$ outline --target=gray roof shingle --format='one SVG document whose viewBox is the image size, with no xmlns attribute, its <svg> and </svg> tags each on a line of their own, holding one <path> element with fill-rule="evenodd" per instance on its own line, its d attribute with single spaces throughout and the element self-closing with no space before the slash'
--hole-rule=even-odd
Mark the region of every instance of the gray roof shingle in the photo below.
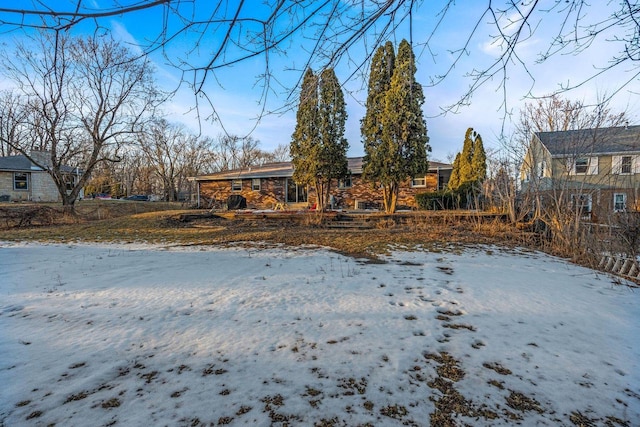
<svg viewBox="0 0 640 427">
<path fill-rule="evenodd" d="M 620 127 L 590 129 L 548 132 L 536 132 L 536 135 L 552 156 L 559 157 L 570 156 L 578 154 L 591 155 L 640 152 L 640 126 L 626 126 Z"/>
<path fill-rule="evenodd" d="M 197 176 L 195 179 L 199 181 L 213 181 L 239 179 L 268 178 L 284 178 L 292 177 L 293 173 L 293 167 L 291 162 L 281 162 L 279 163 L 273 163 L 257 166 L 220 172 Z M 348 159 L 348 170 L 353 174 L 361 174 L 363 165 L 363 157 L 353 157 Z M 429 170 L 444 169 L 451 169 L 453 165 L 437 162 L 429 162 Z"/>
<path fill-rule="evenodd" d="M 30 160 L 29 160 L 23 155 L 12 156 L 0 157 L 0 170 L 7 171 L 33 171 L 32 166 L 35 167 Z M 40 170 L 38 167 L 34 170 Z"/>
<path fill-rule="evenodd" d="M 43 171 L 45 170 L 32 163 L 25 155 L 15 155 L 13 156 L 8 156 L 0 157 L 0 171 L 25 172 Z M 62 165 L 60 168 L 61 172 L 73 174 L 82 174 L 83 170 L 78 168 Z"/>
</svg>

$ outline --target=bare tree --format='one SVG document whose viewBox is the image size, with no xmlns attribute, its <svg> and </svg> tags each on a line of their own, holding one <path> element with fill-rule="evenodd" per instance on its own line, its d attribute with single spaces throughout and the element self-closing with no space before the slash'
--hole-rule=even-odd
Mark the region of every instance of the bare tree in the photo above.
<svg viewBox="0 0 640 427">
<path fill-rule="evenodd" d="M 443 72 L 432 75 L 432 84 L 438 84 L 466 66 L 463 62 L 474 47 L 482 43 L 489 43 L 497 50 L 493 60 L 483 65 L 474 64 L 466 70 L 469 84 L 461 88 L 457 102 L 441 107 L 451 110 L 468 103 L 477 88 L 491 82 L 507 93 L 510 75 L 518 69 L 530 77 L 532 87 L 535 82 L 534 63 L 542 63 L 561 55 L 582 53 L 600 42 L 609 44 L 610 57 L 595 65 L 592 73 L 579 81 L 562 84 L 558 91 L 570 90 L 612 70 L 626 68 L 627 74 L 612 91 L 612 96 L 640 76 L 640 5 L 637 1 L 625 0 L 602 2 L 575 0 L 544 2 L 540 0 L 500 1 L 485 0 L 472 10 L 467 4 L 458 4 L 453 0 L 424 1 L 408 0 L 373 1 L 309 0 L 296 1 L 272 0 L 260 3 L 241 1 L 232 4 L 224 0 L 151 0 L 146 2 L 114 0 L 97 3 L 91 0 L 76 0 L 72 9 L 64 9 L 66 3 L 29 2 L 29 6 L 0 7 L 0 22 L 4 31 L 42 29 L 56 32 L 67 31 L 77 26 L 95 25 L 96 29 L 104 31 L 112 17 L 137 17 L 144 13 L 152 13 L 161 24 L 140 43 L 143 55 L 162 51 L 167 61 L 182 72 L 184 82 L 197 94 L 204 95 L 205 82 L 217 82 L 218 70 L 245 62 L 260 60 L 262 67 L 255 70 L 256 82 L 262 88 L 260 102 L 264 107 L 267 95 L 284 83 L 277 76 L 280 70 L 296 70 L 295 88 L 301 80 L 305 69 L 311 66 L 317 70 L 347 62 L 353 73 L 342 82 L 357 76 L 362 82 L 372 55 L 377 47 L 393 37 L 400 26 L 405 33 L 413 34 L 412 18 L 422 10 L 438 18 L 430 22 L 423 22 L 421 30 L 426 36 L 414 44 L 414 51 L 431 55 L 435 61 L 447 61 Z M 455 24 L 462 37 L 459 45 L 451 46 L 449 39 L 442 43 L 446 29 Z M 306 53 L 306 57 L 295 63 L 287 58 L 287 52 L 292 49 Z M 535 60 L 526 54 L 532 41 L 542 40 Z M 466 26 L 462 27 L 456 19 L 462 12 L 464 8 Z M 183 46 L 188 44 L 194 48 L 177 53 L 173 46 Z M 290 94 L 285 102 L 290 108 L 296 101 Z"/>
<path fill-rule="evenodd" d="M 58 33 L 43 33 L 27 42 L 18 43 L 16 52 L 1 51 L 2 70 L 15 86 L 14 95 L 18 101 L 14 113 L 3 112 L 3 121 L 7 119 L 16 136 L 9 138 L 3 135 L 3 142 L 24 155 L 50 174 L 58 189 L 64 206 L 72 211 L 76 200 L 95 167 L 102 162 L 116 162 L 120 160 L 120 148 L 140 131 L 142 124 L 161 99 L 152 81 L 152 69 L 149 61 L 136 59 L 130 51 L 108 38 L 74 38 Z"/>
<path fill-rule="evenodd" d="M 8 156 L 20 154 L 14 147 L 20 145 L 20 138 L 25 136 L 21 134 L 22 129 L 15 125 L 24 121 L 26 112 L 21 106 L 20 99 L 16 94 L 10 91 L 4 91 L 0 93 L 0 156 Z M 28 144 L 33 141 L 29 140 L 22 142 Z"/>
<path fill-rule="evenodd" d="M 270 158 L 272 162 L 283 162 L 290 161 L 289 144 L 279 144 L 270 154 Z"/>
<path fill-rule="evenodd" d="M 512 224 L 516 224 L 523 219 L 523 214 L 518 208 L 518 189 L 517 180 L 519 175 L 519 171 L 516 165 L 511 158 L 506 155 L 504 151 L 499 151 L 495 152 L 489 152 L 487 157 L 488 163 L 488 175 L 486 180 L 483 184 L 484 194 L 489 208 L 507 215 L 509 220 Z"/>
<path fill-rule="evenodd" d="M 264 154 L 259 148 L 259 141 L 250 136 L 242 137 L 235 135 L 219 135 L 215 147 L 215 158 L 216 170 L 223 171 L 253 166 L 265 163 Z"/>
<path fill-rule="evenodd" d="M 214 155 L 211 140 L 207 138 L 200 138 L 188 132 L 183 126 L 170 123 L 163 118 L 152 122 L 147 131 L 141 134 L 140 147 L 146 160 L 146 164 L 153 170 L 162 183 L 162 190 L 165 201 L 177 201 L 181 191 L 189 190 L 189 186 L 187 178 L 203 172 L 206 167 L 210 166 Z"/>
</svg>

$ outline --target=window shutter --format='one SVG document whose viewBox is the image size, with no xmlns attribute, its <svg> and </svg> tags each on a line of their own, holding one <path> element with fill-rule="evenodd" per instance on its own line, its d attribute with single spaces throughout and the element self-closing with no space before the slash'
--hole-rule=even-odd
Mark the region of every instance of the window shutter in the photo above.
<svg viewBox="0 0 640 427">
<path fill-rule="evenodd" d="M 575 165 L 576 159 L 574 158 L 572 159 L 567 159 L 566 167 L 569 175 L 575 175 Z"/>
<path fill-rule="evenodd" d="M 587 174 L 590 175 L 597 175 L 598 173 L 598 157 L 590 157 L 589 160 L 588 165 L 588 169 Z"/>
<path fill-rule="evenodd" d="M 632 157 L 632 170 L 634 174 L 640 173 L 640 156 L 636 155 Z"/>
<path fill-rule="evenodd" d="M 622 168 L 622 156 L 612 156 L 612 174 L 617 175 L 621 174 Z"/>
</svg>

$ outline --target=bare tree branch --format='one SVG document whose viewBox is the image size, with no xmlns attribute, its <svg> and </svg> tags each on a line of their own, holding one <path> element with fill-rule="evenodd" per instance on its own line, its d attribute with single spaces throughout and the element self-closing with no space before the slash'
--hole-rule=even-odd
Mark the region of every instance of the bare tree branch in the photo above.
<svg viewBox="0 0 640 427">
<path fill-rule="evenodd" d="M 297 97 L 292 95 L 298 86 L 306 68 L 322 69 L 346 64 L 350 74 L 341 83 L 354 79 L 364 80 L 372 54 L 379 45 L 394 37 L 399 28 L 417 28 L 412 22 L 421 11 L 424 16 L 434 9 L 436 19 L 420 29 L 414 48 L 429 56 L 443 71 L 432 71 L 430 85 L 439 85 L 459 74 L 466 76 L 469 85 L 458 87 L 456 102 L 440 106 L 443 113 L 468 105 L 479 88 L 491 84 L 502 91 L 503 108 L 506 114 L 510 77 L 517 72 L 523 72 L 530 84 L 527 95 L 531 96 L 537 80 L 535 66 L 560 56 L 582 54 L 602 42 L 611 47 L 609 59 L 595 65 L 591 74 L 578 80 L 559 84 L 556 94 L 575 89 L 626 65 L 629 78 L 620 79 L 617 88 L 607 90 L 612 97 L 630 85 L 640 77 L 640 2 L 633 0 L 598 2 L 571 0 L 544 2 L 537 0 L 485 0 L 474 6 L 459 5 L 453 0 L 420 1 L 416 0 L 322 0 L 273 0 L 247 5 L 244 1 L 212 0 L 106 0 L 97 6 L 90 0 L 76 0 L 74 9 L 68 10 L 33 0 L 25 7 L 0 7 L 0 31 L 6 32 L 39 28 L 54 31 L 70 30 L 83 24 L 82 31 L 92 20 L 96 30 L 105 31 L 113 17 L 141 17 L 151 12 L 160 21 L 144 40 L 137 40 L 143 56 L 161 52 L 167 62 L 180 71 L 182 82 L 211 107 L 211 117 L 217 118 L 216 106 L 207 93 L 211 84 L 224 87 L 216 72 L 234 65 L 251 63 L 254 68 L 256 59 L 262 60 L 262 68 L 255 69 L 256 84 L 260 89 L 257 102 L 261 106 L 257 121 L 265 114 L 284 111 L 293 107 Z M 466 58 L 476 50 L 473 46 L 490 43 L 497 51 L 489 62 L 469 66 Z M 437 45 L 446 45 L 452 24 L 462 36 L 459 46 L 448 46 L 449 55 L 442 55 Z M 267 108 L 270 98 L 279 88 L 286 93 L 281 106 Z M 276 77 L 284 71 L 297 73 L 289 85 Z M 531 58 L 528 43 L 541 41 L 537 57 Z"/>
</svg>

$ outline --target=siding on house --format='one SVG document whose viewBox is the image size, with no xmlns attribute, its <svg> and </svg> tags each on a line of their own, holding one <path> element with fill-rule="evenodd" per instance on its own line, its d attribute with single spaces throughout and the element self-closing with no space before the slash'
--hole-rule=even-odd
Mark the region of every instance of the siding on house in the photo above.
<svg viewBox="0 0 640 427">
<path fill-rule="evenodd" d="M 0 196 L 8 197 L 10 201 L 60 202 L 61 200 L 58 189 L 50 175 L 44 170 L 36 166 L 28 159 L 24 155 L 0 157 Z M 27 174 L 28 178 L 28 189 L 24 190 L 14 188 L 14 173 Z M 74 175 L 81 173 L 76 169 L 63 166 L 62 171 L 67 174 Z M 31 153 L 42 156 L 43 152 Z"/>
<path fill-rule="evenodd" d="M 51 177 L 45 172 L 40 171 L 18 172 L 19 173 L 26 173 L 28 177 L 28 190 L 18 190 L 14 189 L 14 171 L 0 171 L 0 196 L 8 196 L 10 201 L 26 201 L 49 202 L 56 202 L 60 201 L 59 193 L 57 188 Z"/>
<path fill-rule="evenodd" d="M 624 210 L 638 210 L 640 204 L 640 126 L 626 126 L 622 127 L 556 132 L 539 132 L 534 134 L 524 158 L 520 173 L 523 190 L 533 189 L 542 193 L 547 193 L 546 197 L 562 197 L 563 203 L 572 204 L 577 196 L 589 199 L 590 214 L 594 220 L 604 220 L 621 207 L 615 205 L 616 194 L 620 202 L 624 198 Z"/>
</svg>

